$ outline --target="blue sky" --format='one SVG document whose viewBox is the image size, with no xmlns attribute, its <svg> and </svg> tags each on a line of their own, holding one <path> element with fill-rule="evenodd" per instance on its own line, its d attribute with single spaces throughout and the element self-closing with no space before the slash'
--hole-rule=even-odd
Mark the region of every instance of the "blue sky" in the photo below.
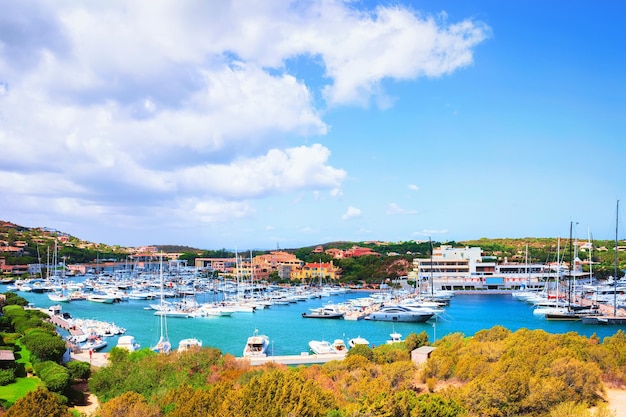
<svg viewBox="0 0 626 417">
<path fill-rule="evenodd" d="M 3 2 L 0 27 L 0 218 L 30 227 L 52 227 L 91 241 L 122 245 L 181 244 L 204 248 L 293 248 L 340 240 L 360 241 L 461 240 L 482 238 L 567 237 L 572 221 L 578 238 L 614 239 L 616 201 L 626 195 L 622 165 L 626 154 L 626 32 L 623 28 L 626 6 L 622 2 L 556 1 L 245 1 L 119 1 L 99 3 L 41 1 Z"/>
</svg>

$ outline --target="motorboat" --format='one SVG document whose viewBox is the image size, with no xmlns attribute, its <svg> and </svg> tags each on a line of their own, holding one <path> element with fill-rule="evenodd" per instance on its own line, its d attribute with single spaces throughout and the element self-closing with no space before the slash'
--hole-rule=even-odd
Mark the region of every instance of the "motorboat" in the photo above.
<svg viewBox="0 0 626 417">
<path fill-rule="evenodd" d="M 87 295 L 86 300 L 94 302 L 109 304 L 113 304 L 116 299 L 115 297 L 108 294 L 106 294 L 95 293 Z"/>
<path fill-rule="evenodd" d="M 333 341 L 332 348 L 334 349 L 335 353 L 339 353 L 346 352 L 348 349 L 343 339 L 336 339 Z"/>
<path fill-rule="evenodd" d="M 400 333 L 394 332 L 390 334 L 390 338 L 391 339 L 387 340 L 387 344 L 390 344 L 402 342 L 402 336 Z"/>
<path fill-rule="evenodd" d="M 167 317 L 174 318 L 188 318 L 190 317 L 190 313 L 188 311 L 176 309 L 170 309 L 164 308 L 166 309 L 159 310 L 154 312 L 154 315 Z"/>
<path fill-rule="evenodd" d="M 70 302 L 70 297 L 66 294 L 59 292 L 48 293 L 48 297 L 51 301 L 56 302 Z"/>
<path fill-rule="evenodd" d="M 414 322 L 425 322 L 435 315 L 435 312 L 430 309 L 424 308 L 411 308 L 399 305 L 394 305 L 392 306 L 384 306 L 379 310 L 368 315 L 364 318 L 368 320 L 383 321 Z"/>
<path fill-rule="evenodd" d="M 323 340 L 311 340 L 309 343 L 309 347 L 314 354 L 322 355 L 327 354 L 334 354 L 338 353 L 330 342 Z"/>
<path fill-rule="evenodd" d="M 80 346 L 82 350 L 95 351 L 96 351 L 103 348 L 107 346 L 107 342 L 103 339 L 98 336 L 92 335 L 90 335 L 87 339 L 87 341 L 81 345 Z"/>
<path fill-rule="evenodd" d="M 344 318 L 345 312 L 341 311 L 337 308 L 333 306 L 325 306 L 323 307 L 310 309 L 310 311 L 302 313 L 302 318 L 314 318 L 335 319 L 339 319 Z"/>
<path fill-rule="evenodd" d="M 179 342 L 178 351 L 179 352 L 183 352 L 193 348 L 201 348 L 202 346 L 202 341 L 196 338 L 185 338 L 187 339 L 183 339 Z"/>
<path fill-rule="evenodd" d="M 259 329 L 255 329 L 254 334 L 248 338 L 245 346 L 243 352 L 243 357 L 263 357 L 267 356 L 267 351 L 269 347 L 270 341 L 268 336 L 264 335 L 259 335 L 258 330 Z"/>
<path fill-rule="evenodd" d="M 134 336 L 125 335 L 118 338 L 118 342 L 116 346 L 118 348 L 125 349 L 131 352 L 133 352 L 140 349 L 140 345 L 136 342 Z"/>
<path fill-rule="evenodd" d="M 348 342 L 349 347 L 352 348 L 358 345 L 364 345 L 369 346 L 369 341 L 366 339 L 360 336 L 358 336 L 358 337 L 350 339 Z"/>
</svg>

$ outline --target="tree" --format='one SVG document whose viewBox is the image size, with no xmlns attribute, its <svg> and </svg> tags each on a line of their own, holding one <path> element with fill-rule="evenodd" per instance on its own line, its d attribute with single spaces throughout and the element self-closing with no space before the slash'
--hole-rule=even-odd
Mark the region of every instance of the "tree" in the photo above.
<svg viewBox="0 0 626 417">
<path fill-rule="evenodd" d="M 160 410 L 155 405 L 149 405 L 143 396 L 134 392 L 127 392 L 109 401 L 99 408 L 98 417 L 117 417 L 121 416 L 128 417 L 158 417 L 162 416 Z"/>
<path fill-rule="evenodd" d="M 70 372 L 67 368 L 51 361 L 45 361 L 35 365 L 35 371 L 47 388 L 51 391 L 60 393 L 69 387 L 71 382 Z"/>
<path fill-rule="evenodd" d="M 43 330 L 37 330 L 29 333 L 22 338 L 22 342 L 33 355 L 40 361 L 51 361 L 59 363 L 61 361 L 66 349 L 65 343 L 57 333 L 53 334 Z"/>
<path fill-rule="evenodd" d="M 68 411 L 68 407 L 60 403 L 58 396 L 44 389 L 40 389 L 30 392 L 20 399 L 15 402 L 8 410 L 4 417 L 72 417 L 72 414 Z"/>
<path fill-rule="evenodd" d="M 91 373 L 91 367 L 89 363 L 81 361 L 71 361 L 66 365 L 69 371 L 72 378 L 86 380 L 90 377 Z"/>
<path fill-rule="evenodd" d="M 368 346 L 364 344 L 357 344 L 357 345 L 350 349 L 347 353 L 347 357 L 358 355 L 365 357 L 367 360 L 372 361 L 374 358 L 374 354 L 371 348 Z"/>
</svg>

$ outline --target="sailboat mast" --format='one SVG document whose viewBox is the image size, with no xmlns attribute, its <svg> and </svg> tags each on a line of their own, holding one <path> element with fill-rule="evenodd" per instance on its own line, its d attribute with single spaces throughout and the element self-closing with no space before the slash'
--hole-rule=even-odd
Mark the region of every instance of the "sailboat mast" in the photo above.
<svg viewBox="0 0 626 417">
<path fill-rule="evenodd" d="M 615 254 L 614 277 L 614 298 L 613 303 L 614 311 L 613 313 L 614 317 L 617 317 L 617 282 L 618 278 L 617 274 L 619 257 L 618 259 L 618 227 L 619 205 L 619 199 L 616 206 L 616 216 L 615 239 Z"/>
<path fill-rule="evenodd" d="M 571 310 L 571 303 L 572 281 L 572 271 L 573 257 L 573 253 L 572 234 L 573 222 L 570 222 L 570 228 L 569 249 L 570 259 L 568 269 L 569 269 L 568 284 L 568 310 Z"/>
<path fill-rule="evenodd" d="M 429 236 L 430 250 L 430 266 L 431 268 L 430 275 L 431 298 L 434 298 L 434 287 L 433 270 L 434 266 L 433 265 L 433 247 L 431 238 Z"/>
</svg>

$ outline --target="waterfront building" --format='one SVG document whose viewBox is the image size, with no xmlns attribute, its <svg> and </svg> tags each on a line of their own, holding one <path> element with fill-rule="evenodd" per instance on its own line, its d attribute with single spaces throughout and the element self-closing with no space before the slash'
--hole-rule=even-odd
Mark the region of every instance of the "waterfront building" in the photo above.
<svg viewBox="0 0 626 417">
<path fill-rule="evenodd" d="M 334 265 L 332 261 L 329 263 L 317 262 L 304 264 L 300 269 L 292 271 L 291 279 L 298 280 L 303 280 L 309 282 L 322 279 L 331 280 L 337 279 L 339 275 L 339 268 Z"/>
<path fill-rule="evenodd" d="M 491 257 L 484 256 L 480 247 L 473 247 L 455 248 L 448 245 L 443 245 L 434 249 L 432 258 L 416 258 L 413 262 L 413 271 L 409 272 L 409 277 L 420 282 L 433 282 L 433 289 L 438 290 L 512 290 L 524 288 L 529 289 L 542 289 L 547 279 L 555 279 L 557 275 L 556 269 L 544 264 L 530 263 L 512 263 L 508 262 L 498 263 Z"/>
</svg>

